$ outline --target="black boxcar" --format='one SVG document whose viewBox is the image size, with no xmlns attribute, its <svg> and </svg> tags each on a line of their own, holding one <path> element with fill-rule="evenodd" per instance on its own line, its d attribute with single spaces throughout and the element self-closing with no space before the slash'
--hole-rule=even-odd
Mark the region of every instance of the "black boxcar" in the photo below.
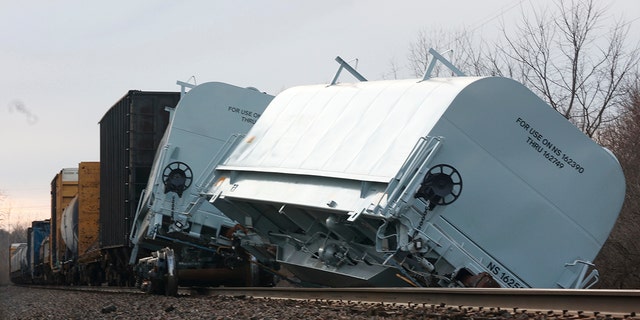
<svg viewBox="0 0 640 320">
<path fill-rule="evenodd" d="M 175 108 L 180 98 L 180 92 L 150 92 L 131 90 L 110 108 L 100 121 L 100 248 L 108 255 L 111 267 L 107 271 L 106 278 L 109 283 L 123 285 L 131 279 L 123 279 L 124 275 L 129 273 L 128 263 L 130 251 L 129 233 L 141 192 L 146 186 L 157 148 L 169 122 L 169 112 L 165 111 L 166 107 Z"/>
</svg>

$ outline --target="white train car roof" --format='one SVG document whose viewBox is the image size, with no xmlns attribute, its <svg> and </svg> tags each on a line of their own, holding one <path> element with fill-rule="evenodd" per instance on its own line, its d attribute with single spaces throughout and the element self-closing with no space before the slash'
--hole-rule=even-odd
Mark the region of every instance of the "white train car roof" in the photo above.
<svg viewBox="0 0 640 320">
<path fill-rule="evenodd" d="M 463 77 L 421 82 L 411 81 L 365 82 L 352 84 L 308 86 L 289 89 L 278 95 L 259 123 L 248 136 L 256 140 L 240 152 L 236 152 L 228 161 L 235 165 L 260 168 L 264 170 L 284 170 L 289 172 L 356 179 L 387 182 L 395 175 L 416 142 L 417 137 L 425 135 L 436 123 L 459 92 L 472 80 Z M 385 154 L 384 158 L 370 154 Z"/>
<path fill-rule="evenodd" d="M 465 184 L 460 199 L 443 209 L 441 222 L 472 247 L 485 250 L 491 257 L 514 269 L 530 287 L 555 287 L 545 279 L 559 279 L 564 268 L 558 261 L 571 262 L 575 259 L 593 260 L 605 242 L 622 206 L 625 190 L 624 178 L 619 164 L 612 154 L 594 142 L 520 83 L 501 77 L 455 77 L 420 80 L 383 81 L 295 87 L 284 91 L 275 98 L 241 143 L 217 170 L 268 172 L 387 183 L 393 179 L 421 137 L 443 137 L 443 144 L 431 164 L 446 163 L 458 169 Z M 268 190 L 256 191 L 250 196 L 265 201 L 288 203 L 324 204 L 333 199 L 306 200 L 314 195 L 278 194 L 278 184 L 273 184 Z M 358 202 L 340 201 L 340 194 L 334 194 L 339 209 L 356 212 L 362 208 L 340 208 L 341 203 L 354 206 Z M 243 197 L 240 187 L 236 196 Z"/>
</svg>

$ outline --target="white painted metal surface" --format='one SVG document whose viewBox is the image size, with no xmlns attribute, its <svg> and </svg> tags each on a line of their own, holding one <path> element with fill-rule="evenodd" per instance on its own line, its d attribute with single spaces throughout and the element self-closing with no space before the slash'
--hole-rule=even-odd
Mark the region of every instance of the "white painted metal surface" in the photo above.
<svg viewBox="0 0 640 320">
<path fill-rule="evenodd" d="M 27 248 L 27 243 L 12 243 L 11 246 L 10 269 L 10 273 L 21 271 L 25 273 L 29 272 L 28 271 Z"/>
<path fill-rule="evenodd" d="M 588 285 L 585 263 L 594 259 L 616 220 L 624 198 L 625 186 L 621 168 L 612 154 L 596 144 L 521 84 L 505 78 L 456 77 L 421 80 L 384 81 L 296 87 L 279 94 L 249 133 L 217 168 L 219 178 L 209 191 L 211 201 L 227 215 L 252 227 L 261 240 L 246 240 L 249 245 L 275 244 L 279 248 L 275 258 L 305 280 L 326 285 L 397 285 L 390 277 L 402 276 L 407 284 L 432 285 L 441 278 L 440 285 L 459 285 L 457 276 L 462 268 L 473 274 L 488 273 L 502 287 L 582 287 Z M 428 169 L 445 163 L 457 169 L 462 179 L 461 191 L 454 202 L 427 210 L 425 201 L 414 196 Z M 435 144 L 439 140 L 438 148 L 424 147 L 433 154 L 412 160 L 414 148 L 421 139 Z M 418 172 L 407 170 L 412 165 L 426 169 Z M 379 268 L 396 270 L 384 276 Z M 389 200 L 391 194 L 401 195 Z"/>
<path fill-rule="evenodd" d="M 246 133 L 259 117 L 273 97 L 254 89 L 242 88 L 220 82 L 211 82 L 195 86 L 182 97 L 175 110 L 171 110 L 171 120 L 158 149 L 148 184 L 136 214 L 130 238 L 135 245 L 135 253 L 140 246 L 154 250 L 180 242 L 175 239 L 193 238 L 193 244 L 207 248 L 210 244 L 214 253 L 216 245 L 230 245 L 230 240 L 221 236 L 224 228 L 231 228 L 236 224 L 200 197 L 203 182 L 206 178 L 207 167 L 232 135 Z M 136 255 L 132 253 L 132 264 L 134 259 Z"/>
<path fill-rule="evenodd" d="M 76 195 L 70 202 L 64 210 L 62 215 L 60 231 L 61 235 L 66 247 L 70 252 L 74 254 L 78 254 L 78 196 Z"/>
</svg>

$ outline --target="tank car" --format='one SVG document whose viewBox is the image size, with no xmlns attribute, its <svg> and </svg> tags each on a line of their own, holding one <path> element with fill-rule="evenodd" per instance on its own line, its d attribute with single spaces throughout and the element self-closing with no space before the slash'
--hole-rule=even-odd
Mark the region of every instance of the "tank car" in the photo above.
<svg viewBox="0 0 640 320">
<path fill-rule="evenodd" d="M 146 188 L 142 193 L 130 235 L 134 247 L 130 262 L 136 265 L 138 283 L 150 291 L 175 294 L 179 285 L 255 285 L 259 274 L 253 267 L 247 254 L 238 246 L 234 244 L 231 235 L 237 223 L 229 219 L 201 196 L 205 182 L 211 178 L 202 173 L 209 172 L 211 163 L 226 146 L 226 140 L 235 133 L 246 133 L 259 117 L 273 97 L 252 88 L 243 88 L 219 82 L 211 82 L 193 86 L 179 82 L 185 91 L 187 85 L 191 89 L 183 95 L 175 109 L 170 110 L 170 123 L 158 148 Z M 153 251 L 152 255 L 137 260 L 139 249 Z"/>
<path fill-rule="evenodd" d="M 27 243 L 12 243 L 10 246 L 10 281 L 16 284 L 20 284 L 28 282 L 29 276 L 28 270 L 27 251 Z"/>
<path fill-rule="evenodd" d="M 207 197 L 223 213 L 244 225 L 242 245 L 255 254 L 268 254 L 308 285 L 333 286 L 396 286 L 588 288 L 597 280 L 598 274 L 591 262 L 600 250 L 616 220 L 624 198 L 625 184 L 621 168 L 613 154 L 595 143 L 523 85 L 511 79 L 496 77 L 466 77 L 439 56 L 459 76 L 432 78 L 429 70 L 422 79 L 340 83 L 295 87 L 278 94 L 254 126 L 218 164 Z"/>
</svg>

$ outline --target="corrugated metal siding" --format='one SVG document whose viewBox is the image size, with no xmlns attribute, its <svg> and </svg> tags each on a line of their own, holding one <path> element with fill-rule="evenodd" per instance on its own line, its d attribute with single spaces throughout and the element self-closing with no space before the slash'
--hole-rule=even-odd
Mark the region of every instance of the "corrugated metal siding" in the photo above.
<svg viewBox="0 0 640 320">
<path fill-rule="evenodd" d="M 169 113 L 165 111 L 165 107 L 176 107 L 181 95 L 177 92 L 154 92 L 130 91 L 115 104 L 105 115 L 100 122 L 100 161 L 101 165 L 100 174 L 100 247 L 129 246 L 129 232 L 141 191 L 145 188 L 151 168 L 157 147 L 169 122 Z"/>
<path fill-rule="evenodd" d="M 99 182 L 100 162 L 82 162 L 79 164 L 78 187 L 78 236 L 78 256 L 85 254 L 94 244 L 98 240 L 99 232 L 99 201 L 100 197 L 99 192 Z"/>
<path fill-rule="evenodd" d="M 50 237 L 49 244 L 48 242 L 50 255 L 49 256 L 49 265 L 53 268 L 56 257 L 55 251 L 57 247 L 56 231 L 58 228 L 58 224 L 56 220 L 57 204 L 57 188 L 56 188 L 58 176 L 57 173 L 51 181 L 51 205 L 50 228 L 51 232 Z"/>
<path fill-rule="evenodd" d="M 28 228 L 28 261 L 32 277 L 33 276 L 40 276 L 39 269 L 36 269 L 36 266 L 43 263 L 40 259 L 40 251 L 42 250 L 41 245 L 43 241 L 50 233 L 50 223 L 48 219 L 43 221 L 32 221 L 32 227 Z"/>
</svg>

